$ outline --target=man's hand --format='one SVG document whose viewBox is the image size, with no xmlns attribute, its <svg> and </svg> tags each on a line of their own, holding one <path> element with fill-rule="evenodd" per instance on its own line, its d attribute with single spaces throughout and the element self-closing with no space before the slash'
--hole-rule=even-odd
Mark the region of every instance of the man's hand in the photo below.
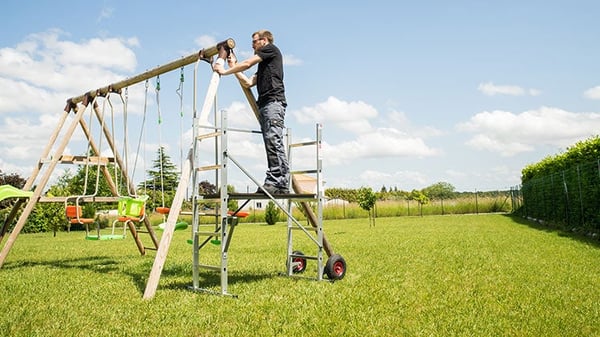
<svg viewBox="0 0 600 337">
<path fill-rule="evenodd" d="M 216 62 L 213 65 L 213 71 L 214 71 L 221 75 L 225 72 L 224 66 L 224 60 L 221 58 L 217 58 Z"/>
<path fill-rule="evenodd" d="M 237 62 L 237 60 L 233 52 L 231 52 L 229 56 L 227 58 L 228 65 L 230 68 L 234 66 Z"/>
</svg>

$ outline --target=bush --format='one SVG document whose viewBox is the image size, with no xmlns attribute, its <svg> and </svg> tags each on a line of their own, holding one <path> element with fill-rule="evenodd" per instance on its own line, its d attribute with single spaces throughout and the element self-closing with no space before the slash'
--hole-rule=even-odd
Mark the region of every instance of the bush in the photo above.
<svg viewBox="0 0 600 337">
<path fill-rule="evenodd" d="M 268 225 L 272 225 L 276 224 L 280 215 L 280 209 L 271 201 L 270 200 L 266 207 L 265 212 L 265 220 Z"/>
</svg>

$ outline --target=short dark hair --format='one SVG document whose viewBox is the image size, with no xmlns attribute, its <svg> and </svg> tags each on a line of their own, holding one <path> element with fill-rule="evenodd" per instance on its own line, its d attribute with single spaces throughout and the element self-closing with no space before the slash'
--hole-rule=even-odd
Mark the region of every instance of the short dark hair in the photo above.
<svg viewBox="0 0 600 337">
<path fill-rule="evenodd" d="M 261 38 L 268 38 L 266 39 L 270 42 L 268 43 L 272 43 L 274 42 L 274 38 L 272 33 L 270 31 L 263 29 L 253 33 L 252 36 L 257 35 Z"/>
</svg>

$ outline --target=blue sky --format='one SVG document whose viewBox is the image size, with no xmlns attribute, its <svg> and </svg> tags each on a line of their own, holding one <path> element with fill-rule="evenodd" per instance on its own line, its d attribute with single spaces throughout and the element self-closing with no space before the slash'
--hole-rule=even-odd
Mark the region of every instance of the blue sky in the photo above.
<svg viewBox="0 0 600 337">
<path fill-rule="evenodd" d="M 292 2 L 270 1 L 236 3 L 188 1 L 161 2 L 141 1 L 39 1 L 32 5 L 12 0 L 4 1 L 0 27 L 0 129 L 0 170 L 29 176 L 58 121 L 66 99 L 109 84 L 188 55 L 225 38 L 234 38 L 239 58 L 251 55 L 251 33 L 262 28 L 271 30 L 284 56 L 288 106 L 286 123 L 296 141 L 313 136 L 316 123 L 323 123 L 324 178 L 328 187 L 420 189 L 440 181 L 449 182 L 459 191 L 507 189 L 519 184 L 522 167 L 561 152 L 574 143 L 598 134 L 600 127 L 600 51 L 598 46 L 600 3 L 593 1 L 449 1 Z M 164 122 L 160 127 L 156 122 L 157 107 L 153 89 L 150 94 L 143 147 L 149 150 L 136 152 L 143 111 L 143 85 L 131 88 L 128 109 L 129 156 L 150 162 L 159 143 L 178 165 L 180 153 L 190 146 L 192 66 L 185 68 L 184 119 L 179 117 L 178 72 L 161 77 L 160 108 Z M 217 108 L 227 110 L 237 127 L 259 128 L 233 76 L 220 79 Z M 230 149 L 259 180 L 263 178 L 265 162 L 261 138 L 240 135 L 232 139 Z M 211 72 L 209 66 L 200 64 L 198 98 L 201 105 Z M 86 144 L 79 135 L 67 149 L 73 154 L 83 154 Z M 252 183 L 234 173 L 231 181 L 239 191 Z M 124 132 L 116 142 L 123 146 Z"/>
</svg>

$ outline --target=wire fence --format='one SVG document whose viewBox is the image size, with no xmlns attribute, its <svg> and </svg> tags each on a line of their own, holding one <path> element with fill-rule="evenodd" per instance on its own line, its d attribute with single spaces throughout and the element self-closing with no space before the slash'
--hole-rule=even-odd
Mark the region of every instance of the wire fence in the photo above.
<svg viewBox="0 0 600 337">
<path fill-rule="evenodd" d="M 578 229 L 597 232 L 600 230 L 600 159 L 593 162 L 586 163 L 552 174 L 531 180 L 519 186 L 511 188 L 511 198 L 514 210 L 519 214 L 525 217 L 554 224 L 566 229 L 574 230 Z"/>
</svg>

